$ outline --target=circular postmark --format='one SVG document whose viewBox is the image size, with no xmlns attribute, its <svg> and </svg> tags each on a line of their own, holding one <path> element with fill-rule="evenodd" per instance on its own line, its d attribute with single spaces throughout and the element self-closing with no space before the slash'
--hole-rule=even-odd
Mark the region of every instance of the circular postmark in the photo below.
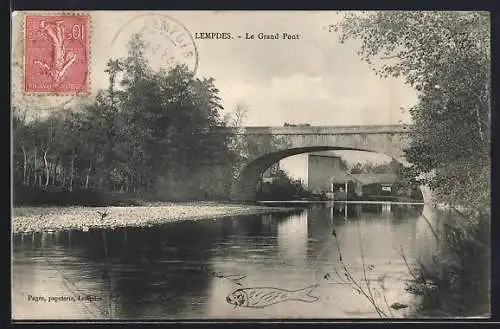
<svg viewBox="0 0 500 329">
<path fill-rule="evenodd" d="M 178 21 L 166 15 L 154 13 L 149 13 L 130 19 L 117 33 L 113 39 L 111 49 L 114 58 L 127 56 L 128 44 L 134 35 L 138 35 L 146 42 L 146 47 L 143 51 L 150 66 L 156 70 L 163 69 L 168 71 L 177 65 L 185 65 L 189 71 L 195 74 L 198 67 L 198 52 L 193 37 L 187 28 Z"/>
</svg>

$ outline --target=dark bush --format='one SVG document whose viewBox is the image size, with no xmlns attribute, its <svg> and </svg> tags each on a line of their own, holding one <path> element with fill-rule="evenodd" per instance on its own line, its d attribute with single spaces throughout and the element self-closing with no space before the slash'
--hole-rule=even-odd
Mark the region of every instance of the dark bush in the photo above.
<svg viewBox="0 0 500 329">
<path fill-rule="evenodd" d="M 126 205 L 138 205 L 137 201 L 125 194 L 103 192 L 95 189 L 90 189 L 70 191 L 59 188 L 53 188 L 43 189 L 26 186 L 18 185 L 14 187 L 13 196 L 13 202 L 14 206 L 104 206 L 115 205 L 119 206 Z"/>
<path fill-rule="evenodd" d="M 257 193 L 257 200 L 273 200 L 278 201 L 291 200 L 295 200 L 305 198 L 311 198 L 312 194 L 306 190 L 305 190 L 300 181 L 296 181 L 291 179 L 284 171 L 280 170 L 276 176 L 271 183 L 261 183 Z"/>
</svg>

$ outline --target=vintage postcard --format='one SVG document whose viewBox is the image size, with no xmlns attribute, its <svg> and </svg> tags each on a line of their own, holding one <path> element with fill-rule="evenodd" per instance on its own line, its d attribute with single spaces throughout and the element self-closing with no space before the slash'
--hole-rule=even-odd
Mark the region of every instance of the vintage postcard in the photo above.
<svg viewBox="0 0 500 329">
<path fill-rule="evenodd" d="M 12 320 L 216 320 L 355 319 L 490 318 L 490 16 L 486 12 L 351 11 L 19 11 L 12 13 L 12 190 Z"/>
</svg>

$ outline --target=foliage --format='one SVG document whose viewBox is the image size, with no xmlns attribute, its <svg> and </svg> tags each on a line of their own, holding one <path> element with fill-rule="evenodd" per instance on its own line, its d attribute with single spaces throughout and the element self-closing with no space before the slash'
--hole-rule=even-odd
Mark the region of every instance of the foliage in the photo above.
<svg viewBox="0 0 500 329">
<path fill-rule="evenodd" d="M 437 245 L 436 252 L 420 260 L 411 268 L 407 263 L 412 279 L 407 285 L 407 291 L 413 294 L 422 296 L 422 302 L 412 316 L 419 317 L 446 316 L 471 316 L 484 315 L 490 313 L 490 259 L 491 255 L 490 240 L 490 230 L 487 218 L 481 218 L 488 215 L 483 214 L 472 220 L 456 213 L 447 215 L 445 220 L 453 222 L 459 218 L 460 225 L 455 225 L 448 223 L 433 231 L 436 237 Z"/>
<path fill-rule="evenodd" d="M 415 172 L 428 174 L 418 177 L 422 183 L 429 184 L 443 201 L 451 204 L 476 202 L 468 206 L 484 207 L 489 204 L 489 179 L 488 175 L 490 163 L 490 49 L 489 14 L 485 12 L 381 12 L 347 14 L 344 20 L 334 27 L 341 33 L 341 43 L 351 38 L 363 41 L 358 53 L 381 77 L 401 77 L 418 91 L 419 103 L 409 110 L 415 126 L 411 144 L 406 153 L 407 160 L 413 164 Z M 470 186 L 479 186 L 483 191 L 480 198 L 475 195 L 476 191 Z"/>
<path fill-rule="evenodd" d="M 272 182 L 268 183 L 261 182 L 257 195 L 257 200 L 272 200 L 276 201 L 287 200 L 291 200 L 303 197 L 309 197 L 310 193 L 305 190 L 300 180 L 295 180 L 291 179 L 285 171 L 280 169 L 272 178 Z"/>
<path fill-rule="evenodd" d="M 351 174 L 373 173 L 376 174 L 391 173 L 398 174 L 401 166 L 401 164 L 395 160 L 380 164 L 373 163 L 369 162 L 362 163 L 358 162 L 352 166 L 348 169 Z"/>
<path fill-rule="evenodd" d="M 232 112 L 225 115 L 224 120 L 227 125 L 235 129 L 236 133 L 230 139 L 230 148 L 236 155 L 233 168 L 233 181 L 239 180 L 239 175 L 247 164 L 264 154 L 269 154 L 287 147 L 287 142 L 284 138 L 271 135 L 256 135 L 252 136 L 244 135 L 243 126 L 247 115 L 250 109 L 245 103 L 239 102 Z M 294 181 L 283 170 L 279 170 L 272 175 L 273 179 L 272 183 L 264 183 L 263 181 L 255 182 L 257 185 L 257 200 L 290 200 L 294 198 L 308 196 L 308 194 L 305 190 L 300 182 Z"/>
<path fill-rule="evenodd" d="M 351 38 L 361 40 L 361 47 L 358 53 L 381 77 L 401 77 L 418 92 L 419 102 L 409 110 L 414 124 L 411 142 L 405 156 L 412 165 L 401 172 L 414 182 L 428 184 L 441 201 L 453 206 L 460 205 L 471 211 L 452 225 L 446 225 L 441 231 L 434 231 L 437 242 L 437 249 L 431 260 L 420 261 L 413 269 L 409 268 L 415 279 L 408 289 L 414 293 L 425 295 L 419 315 L 442 316 L 464 316 L 488 313 L 489 295 L 489 270 L 490 176 L 490 22 L 488 12 L 378 12 L 346 15 L 345 20 L 334 26 L 340 33 L 341 43 Z"/>
<path fill-rule="evenodd" d="M 46 189 L 50 187 L 57 187 L 71 191 L 75 189 L 94 189 L 129 192 L 154 191 L 157 178 L 164 175 L 169 182 L 182 182 L 196 174 L 196 180 L 210 180 L 206 182 L 198 181 L 198 186 L 215 185 L 210 174 L 204 174 L 204 170 L 213 165 L 228 167 L 237 155 L 228 148 L 228 137 L 217 134 L 208 134 L 213 127 L 225 126 L 220 114 L 222 109 L 213 78 L 197 78 L 183 66 L 177 66 L 168 71 L 152 71 L 144 56 L 144 51 L 147 46 L 140 35 L 134 35 L 129 44 L 128 57 L 108 60 L 106 71 L 109 77 L 109 87 L 105 90 L 100 90 L 94 102 L 86 106 L 80 111 L 62 111 L 54 112 L 44 120 L 27 121 L 24 114 L 27 109 L 14 109 L 13 129 L 14 135 L 14 175 L 17 184 Z"/>
<path fill-rule="evenodd" d="M 230 137 L 230 149 L 237 155 L 234 159 L 234 166 L 233 179 L 238 180 L 238 175 L 249 162 L 259 157 L 263 154 L 269 154 L 287 147 L 288 143 L 284 137 L 269 135 L 255 135 L 251 136 L 243 134 L 244 125 L 246 117 L 250 109 L 245 103 L 241 102 L 236 105 L 233 111 L 224 116 L 224 121 L 226 125 L 235 129 L 236 133 Z"/>
</svg>

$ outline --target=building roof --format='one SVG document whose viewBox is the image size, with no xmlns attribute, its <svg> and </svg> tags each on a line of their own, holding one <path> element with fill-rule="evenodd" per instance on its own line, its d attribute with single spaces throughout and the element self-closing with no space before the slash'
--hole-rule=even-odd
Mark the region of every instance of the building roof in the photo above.
<svg viewBox="0 0 500 329">
<path fill-rule="evenodd" d="M 356 178 L 356 180 L 360 182 L 363 185 L 368 185 L 376 183 L 385 184 L 394 184 L 397 179 L 397 175 L 390 173 L 377 174 L 373 173 L 368 173 L 364 174 L 351 174 L 351 176 Z"/>
</svg>

